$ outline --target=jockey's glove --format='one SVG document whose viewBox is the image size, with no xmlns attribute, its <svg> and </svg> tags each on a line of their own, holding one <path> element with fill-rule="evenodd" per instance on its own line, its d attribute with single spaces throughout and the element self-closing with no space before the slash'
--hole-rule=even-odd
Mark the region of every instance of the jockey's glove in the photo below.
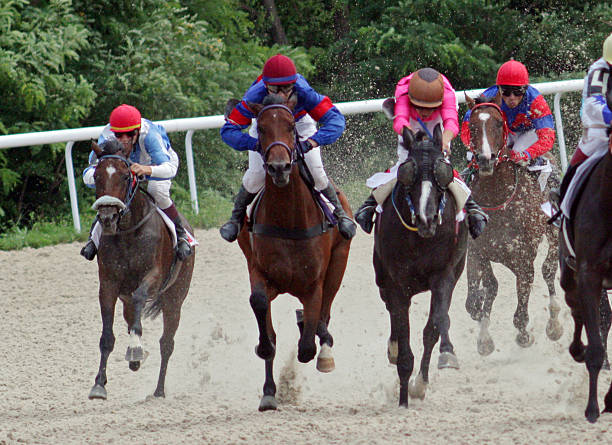
<svg viewBox="0 0 612 445">
<path fill-rule="evenodd" d="M 511 150 L 509 156 L 511 161 L 512 161 L 522 166 L 526 166 L 530 159 L 529 153 L 526 150 L 522 152 L 517 152 L 513 150 Z"/>
</svg>

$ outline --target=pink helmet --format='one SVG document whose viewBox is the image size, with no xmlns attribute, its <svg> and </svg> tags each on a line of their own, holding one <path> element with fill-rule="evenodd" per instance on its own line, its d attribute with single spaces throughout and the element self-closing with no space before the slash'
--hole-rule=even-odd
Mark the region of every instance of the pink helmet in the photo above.
<svg viewBox="0 0 612 445">
<path fill-rule="evenodd" d="M 141 115 L 138 109 L 130 105 L 122 104 L 114 109 L 111 113 L 109 121 L 111 131 L 118 133 L 123 133 L 132 131 L 141 127 Z"/>
<path fill-rule="evenodd" d="M 529 84 L 529 75 L 525 66 L 519 62 L 514 60 L 510 60 L 502 64 L 497 73 L 496 85 L 522 86 Z"/>
<path fill-rule="evenodd" d="M 277 55 L 273 56 L 267 60 L 263 68 L 263 76 L 262 76 L 264 83 L 274 85 L 281 85 L 295 83 L 297 79 L 297 72 L 293 61 L 288 57 L 278 53 Z"/>
</svg>

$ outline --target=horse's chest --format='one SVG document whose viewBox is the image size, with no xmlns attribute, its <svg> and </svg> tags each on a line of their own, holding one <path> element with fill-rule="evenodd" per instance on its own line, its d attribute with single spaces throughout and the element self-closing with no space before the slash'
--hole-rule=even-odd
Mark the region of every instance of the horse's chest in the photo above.
<svg viewBox="0 0 612 445">
<path fill-rule="evenodd" d="M 260 270 L 267 279 L 280 289 L 286 289 L 294 285 L 303 285 L 318 279 L 322 275 L 324 253 L 315 248 L 294 247 L 288 246 L 282 249 L 267 248 L 263 247 L 254 250 L 253 262 L 253 266 Z"/>
</svg>

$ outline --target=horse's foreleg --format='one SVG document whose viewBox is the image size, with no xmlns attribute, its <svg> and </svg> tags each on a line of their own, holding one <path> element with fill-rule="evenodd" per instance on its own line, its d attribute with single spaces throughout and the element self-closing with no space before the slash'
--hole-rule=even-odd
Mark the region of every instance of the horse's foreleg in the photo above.
<svg viewBox="0 0 612 445">
<path fill-rule="evenodd" d="M 255 349 L 256 354 L 261 358 L 265 360 L 273 359 L 275 354 L 275 346 L 268 333 L 268 325 L 267 320 L 270 316 L 269 312 L 270 302 L 264 290 L 254 290 L 250 297 L 250 304 L 251 306 L 257 321 L 259 332 L 259 342 Z"/>
<path fill-rule="evenodd" d="M 548 288 L 549 302 L 549 319 L 546 328 L 546 333 L 549 339 L 553 341 L 559 340 L 563 333 L 563 328 L 558 319 L 558 315 L 560 311 L 560 306 L 556 298 L 556 293 L 554 281 L 558 264 L 558 242 L 554 234 L 547 236 L 549 246 L 547 255 L 542 265 L 542 274 Z"/>
<path fill-rule="evenodd" d="M 482 310 L 479 326 L 480 327 L 477 342 L 477 349 L 480 355 L 487 356 L 491 354 L 495 348 L 494 342 L 489 332 L 490 316 L 492 306 L 498 291 L 498 283 L 494 275 L 490 261 L 486 261 L 481 264 L 483 280 L 483 288 L 482 293 L 483 297 Z"/>
<path fill-rule="evenodd" d="M 434 346 L 437 341 L 439 336 L 441 340 L 440 345 L 440 354 L 438 364 L 438 369 L 449 368 L 459 369 L 459 365 L 451 342 L 449 333 L 450 325 L 450 318 L 448 314 L 450 306 L 455 282 L 453 273 L 449 270 L 441 276 L 433 278 L 430 282 L 431 289 L 430 312 L 430 320 L 434 323 L 428 332 L 429 320 L 423 333 L 424 351 L 423 362 L 428 355 L 427 362 L 422 364 L 421 371 L 423 373 L 425 382 L 428 381 L 429 360 Z"/>
<path fill-rule="evenodd" d="M 484 294 L 480 287 L 482 276 L 482 263 L 480 257 L 470 249 L 467 255 L 467 265 L 466 269 L 468 290 L 465 306 L 472 319 L 476 321 L 480 321 L 482 317 L 482 310 L 484 299 Z"/>
<path fill-rule="evenodd" d="M 518 345 L 525 348 L 534 344 L 534 336 L 527 331 L 527 326 L 529 322 L 528 305 L 534 275 L 533 271 L 533 267 L 529 270 L 524 270 L 524 269 L 513 271 L 516 277 L 517 299 L 517 307 L 513 319 L 513 323 L 515 327 L 519 332 L 516 337 L 516 341 Z M 527 267 L 524 263 L 523 268 Z"/>
<path fill-rule="evenodd" d="M 115 338 L 113 331 L 114 313 L 116 301 L 116 296 L 103 295 L 101 289 L 99 298 L 100 302 L 102 322 L 102 332 L 99 343 L 99 347 L 101 355 L 98 374 L 95 379 L 95 383 L 89 394 L 89 399 L 102 399 L 106 400 L 107 396 L 107 392 L 105 388 L 107 381 L 106 371 L 108 358 L 114 348 Z"/>
<path fill-rule="evenodd" d="M 600 301 L 600 316 L 601 320 L 600 329 L 601 336 L 604 349 L 604 360 L 602 368 L 609 371 L 610 367 L 607 351 L 607 343 L 608 335 L 612 322 L 612 312 L 609 301 L 608 295 L 606 290 L 604 288 Z"/>
<path fill-rule="evenodd" d="M 125 356 L 125 360 L 129 362 L 129 366 L 131 370 L 136 371 L 140 368 L 141 363 L 146 357 L 145 351 L 141 341 L 142 333 L 142 325 L 141 321 L 142 313 L 148 294 L 145 287 L 142 283 L 133 294 L 130 302 L 124 303 L 124 318 L 128 326 L 128 331 L 130 338 L 129 344 Z"/>
</svg>

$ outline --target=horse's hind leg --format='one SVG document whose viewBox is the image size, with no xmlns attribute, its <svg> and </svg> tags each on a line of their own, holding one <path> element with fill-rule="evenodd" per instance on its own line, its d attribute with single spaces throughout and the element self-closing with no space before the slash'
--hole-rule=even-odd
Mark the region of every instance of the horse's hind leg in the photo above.
<svg viewBox="0 0 612 445">
<path fill-rule="evenodd" d="M 611 326 L 612 320 L 612 312 L 609 301 L 607 292 L 604 288 L 600 301 L 600 319 L 601 317 L 600 330 L 601 336 L 604 349 L 604 361 L 601 369 L 610 370 L 610 364 L 608 359 L 607 348 L 607 344 L 608 334 Z"/>
<path fill-rule="evenodd" d="M 99 347 L 101 355 L 98 374 L 95 379 L 95 383 L 89 394 L 89 399 L 102 399 L 106 400 L 107 396 L 107 392 L 105 388 L 107 381 L 106 371 L 108 358 L 114 348 L 115 338 L 113 331 L 114 314 L 116 301 L 116 297 L 107 295 L 107 292 L 104 296 L 101 288 L 99 298 L 100 302 L 102 321 L 102 333 L 100 338 Z"/>
<path fill-rule="evenodd" d="M 180 304 L 178 308 L 166 309 L 163 310 L 163 332 L 159 341 L 160 343 L 161 362 L 157 386 L 154 393 L 154 397 L 165 397 L 165 381 L 168 363 L 174 349 L 174 338 L 180 322 Z"/>
<path fill-rule="evenodd" d="M 549 319 L 546 328 L 546 333 L 549 339 L 553 341 L 559 340 L 563 333 L 563 328 L 558 319 L 558 315 L 560 311 L 560 306 L 556 298 L 556 294 L 554 281 L 558 264 L 558 240 L 556 235 L 549 230 L 547 233 L 547 238 L 549 245 L 547 255 L 542 266 L 542 274 L 548 288 L 549 300 Z"/>
</svg>

